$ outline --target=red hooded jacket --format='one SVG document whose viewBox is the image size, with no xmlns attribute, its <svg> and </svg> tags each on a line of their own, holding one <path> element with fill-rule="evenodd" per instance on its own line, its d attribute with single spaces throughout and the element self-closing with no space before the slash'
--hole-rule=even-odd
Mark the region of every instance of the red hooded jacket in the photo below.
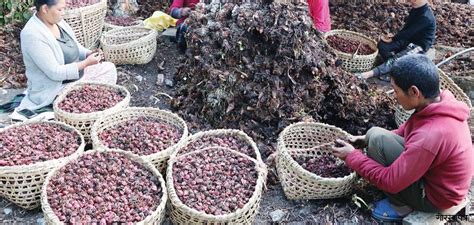
<svg viewBox="0 0 474 225">
<path fill-rule="evenodd" d="M 399 129 L 392 131 L 405 138 L 405 150 L 390 166 L 386 167 L 371 159 L 358 150 L 354 151 L 347 156 L 346 161 L 347 165 L 380 189 L 389 193 L 398 193 L 421 178 L 424 180 L 425 192 L 429 201 L 440 210 L 447 209 L 460 203 L 468 192 L 473 174 L 474 157 L 470 131 L 467 121 L 469 117 L 470 110 L 466 104 L 456 100 L 451 92 L 443 91 L 440 96 L 441 102 L 430 104 L 422 110 L 413 114 Z"/>
<path fill-rule="evenodd" d="M 175 9 L 180 9 L 186 7 L 188 7 L 192 9 L 193 10 L 195 9 L 195 5 L 199 3 L 199 0 L 174 0 L 172 3 L 171 7 L 170 5 L 170 14 Z M 183 18 L 179 18 L 176 24 L 177 26 L 182 23 L 184 22 L 184 20 L 188 17 L 181 17 Z"/>
</svg>

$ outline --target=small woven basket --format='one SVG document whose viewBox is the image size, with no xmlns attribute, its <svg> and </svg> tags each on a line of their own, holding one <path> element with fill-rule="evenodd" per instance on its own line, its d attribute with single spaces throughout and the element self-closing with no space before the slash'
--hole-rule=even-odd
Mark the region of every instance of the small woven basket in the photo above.
<svg viewBox="0 0 474 225">
<path fill-rule="evenodd" d="M 277 170 L 279 179 L 281 183 L 285 194 L 288 199 L 325 199 L 342 197 L 350 193 L 352 189 L 352 186 L 356 179 L 356 174 L 353 172 L 345 177 L 335 178 L 324 178 L 310 172 L 305 169 L 294 160 L 293 156 L 306 156 L 311 157 L 325 155 L 332 156 L 331 151 L 331 147 L 334 140 L 338 139 L 345 139 L 350 135 L 338 127 L 321 123 L 307 122 L 298 122 L 287 127 L 280 133 L 278 141 Z"/>
<path fill-rule="evenodd" d="M 150 171 L 159 180 L 162 192 L 162 197 L 160 203 L 155 210 L 142 221 L 135 223 L 136 224 L 144 225 L 147 224 L 161 224 L 164 218 L 165 214 L 165 209 L 168 196 L 165 182 L 162 176 L 156 168 L 149 162 L 143 159 L 137 155 L 130 152 L 115 149 L 111 150 L 97 149 L 95 150 L 91 150 L 75 156 L 62 163 L 48 174 L 41 190 L 41 204 L 44 217 L 46 224 L 63 224 L 55 214 L 50 205 L 48 201 L 47 190 L 48 185 L 50 180 L 55 176 L 58 171 L 69 163 L 76 160 L 80 157 L 87 154 L 93 154 L 97 152 L 116 152 L 122 154 L 129 159 L 140 164 Z"/>
<path fill-rule="evenodd" d="M 103 35 L 101 39 L 101 43 L 106 60 L 112 62 L 117 65 L 126 64 L 146 64 L 152 60 L 156 51 L 157 45 L 157 36 L 158 34 L 156 30 L 146 28 L 138 26 L 132 26 L 110 30 Z"/>
<path fill-rule="evenodd" d="M 166 178 L 168 183 L 167 184 L 170 201 L 170 209 L 171 207 L 170 218 L 174 224 L 252 224 L 255 217 L 258 212 L 267 173 L 266 165 L 261 161 L 255 159 L 245 154 L 226 148 L 214 146 L 212 147 L 201 149 L 177 156 L 176 152 L 171 156 L 167 170 Z M 200 211 L 198 211 L 185 205 L 179 198 L 174 187 L 173 174 L 173 165 L 183 157 L 188 155 L 192 155 L 209 149 L 224 149 L 233 153 L 234 154 L 247 158 L 255 163 L 255 168 L 258 174 L 258 176 L 254 192 L 246 204 L 242 207 L 231 213 L 223 215 L 213 215 Z"/>
<path fill-rule="evenodd" d="M 373 49 L 374 49 L 374 53 L 367 55 L 362 55 L 345 53 L 338 50 L 327 44 L 336 54 L 338 58 L 342 60 L 343 63 L 342 66 L 343 69 L 349 72 L 365 72 L 370 70 L 374 65 L 374 63 L 378 54 L 378 50 L 376 42 L 370 38 L 362 34 L 356 32 L 345 30 L 332 30 L 324 34 L 325 41 L 329 36 L 336 35 L 344 38 L 358 41 L 362 43 L 367 44 Z"/>
<path fill-rule="evenodd" d="M 53 104 L 53 108 L 56 119 L 70 125 L 74 127 L 82 133 L 86 142 L 91 144 L 90 131 L 91 127 L 96 120 L 105 115 L 127 107 L 129 106 L 130 98 L 130 94 L 128 90 L 123 86 L 100 83 L 90 82 L 79 82 L 72 85 L 68 86 L 60 93 L 56 99 Z M 59 108 L 59 103 L 62 102 L 70 91 L 82 88 L 85 85 L 98 85 L 110 88 L 116 90 L 126 97 L 124 99 L 111 108 L 102 111 L 87 113 L 74 113 L 66 112 Z"/>
<path fill-rule="evenodd" d="M 472 109 L 472 105 L 470 99 L 458 85 L 456 85 L 454 81 L 445 74 L 442 70 L 438 70 L 439 77 L 440 83 L 440 88 L 443 90 L 448 90 L 454 95 L 456 99 L 465 103 L 469 106 L 468 107 Z M 409 119 L 410 117 L 414 112 L 414 110 L 407 111 L 403 109 L 400 105 L 397 105 L 395 109 L 395 121 L 398 126 L 399 126 Z M 472 124 L 471 121 L 470 124 Z"/>
<path fill-rule="evenodd" d="M 25 209 L 33 209 L 40 206 L 40 202 L 41 188 L 48 173 L 58 165 L 72 157 L 84 151 L 85 143 L 82 134 L 73 127 L 60 122 L 49 121 L 49 122 L 44 121 L 42 122 L 28 122 L 18 123 L 7 127 L 1 130 L 3 131 L 20 126 L 31 124 L 41 123 L 50 124 L 57 124 L 76 131 L 81 143 L 75 153 L 66 157 L 36 163 L 28 165 L 8 166 L 0 166 L 0 195 L 19 206 Z"/>
<path fill-rule="evenodd" d="M 177 115 L 167 111 L 154 108 L 148 108 L 132 107 L 130 108 L 122 109 L 98 119 L 91 128 L 91 137 L 94 148 L 98 148 L 109 149 L 100 141 L 99 134 L 103 131 L 132 119 L 136 119 L 140 117 L 149 117 L 157 119 L 162 122 L 177 127 L 182 133 L 180 140 L 175 144 L 162 151 L 141 157 L 146 160 L 150 161 L 158 170 L 163 172 L 165 169 L 169 158 L 176 148 L 188 135 L 188 129 L 185 121 Z"/>
<path fill-rule="evenodd" d="M 91 49 L 96 47 L 102 32 L 107 9 L 107 0 L 101 0 L 100 2 L 88 6 L 71 9 L 66 10 L 64 17 L 64 19 L 72 28 L 74 32 L 79 43 L 81 43 L 85 48 Z"/>
</svg>

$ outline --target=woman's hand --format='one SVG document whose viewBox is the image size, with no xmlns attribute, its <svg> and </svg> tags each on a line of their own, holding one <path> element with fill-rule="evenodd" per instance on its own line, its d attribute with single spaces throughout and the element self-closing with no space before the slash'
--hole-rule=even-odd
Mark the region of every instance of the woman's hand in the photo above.
<svg viewBox="0 0 474 225">
<path fill-rule="evenodd" d="M 91 52 L 87 57 L 86 59 L 78 63 L 78 69 L 81 70 L 89 66 L 94 65 L 100 63 L 103 57 L 102 53 L 99 49 L 98 51 Z"/>
<path fill-rule="evenodd" d="M 342 140 L 338 139 L 336 141 L 336 145 L 337 144 L 343 147 L 339 147 L 335 146 L 332 148 L 332 151 L 333 155 L 343 160 L 345 160 L 348 155 L 356 149 L 350 144 Z"/>
</svg>

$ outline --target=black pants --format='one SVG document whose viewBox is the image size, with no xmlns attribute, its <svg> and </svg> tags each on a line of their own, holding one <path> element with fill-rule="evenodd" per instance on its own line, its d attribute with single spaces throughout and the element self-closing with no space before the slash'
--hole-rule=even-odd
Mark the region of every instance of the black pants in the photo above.
<svg viewBox="0 0 474 225">
<path fill-rule="evenodd" d="M 183 53 L 186 51 L 187 47 L 186 38 L 185 40 L 185 35 L 187 30 L 187 26 L 185 23 L 181 23 L 177 28 L 176 37 L 178 49 L 181 52 L 179 53 Z"/>
<path fill-rule="evenodd" d="M 383 41 L 379 41 L 377 45 L 379 51 L 379 55 L 382 57 L 383 61 L 385 61 L 390 58 L 395 54 L 398 53 L 407 47 L 407 44 L 403 43 L 400 41 L 396 41 L 388 43 L 387 43 Z"/>
</svg>

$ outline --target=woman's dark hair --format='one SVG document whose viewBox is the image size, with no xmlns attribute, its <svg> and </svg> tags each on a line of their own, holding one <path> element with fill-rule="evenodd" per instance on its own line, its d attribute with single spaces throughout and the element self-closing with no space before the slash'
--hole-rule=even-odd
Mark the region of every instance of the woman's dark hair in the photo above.
<svg viewBox="0 0 474 225">
<path fill-rule="evenodd" d="M 39 11 L 41 6 L 46 4 L 49 7 L 56 5 L 58 2 L 58 0 L 35 0 L 34 3 L 35 6 L 37 11 Z"/>
<path fill-rule="evenodd" d="M 440 92 L 439 81 L 439 77 L 437 68 L 433 62 L 426 56 L 421 54 L 414 54 L 401 57 L 395 62 L 392 68 L 390 73 L 391 77 L 396 85 L 402 89 L 406 93 L 408 93 L 408 89 L 412 86 L 416 86 L 420 91 L 425 98 L 434 98 L 439 96 Z"/>
</svg>

